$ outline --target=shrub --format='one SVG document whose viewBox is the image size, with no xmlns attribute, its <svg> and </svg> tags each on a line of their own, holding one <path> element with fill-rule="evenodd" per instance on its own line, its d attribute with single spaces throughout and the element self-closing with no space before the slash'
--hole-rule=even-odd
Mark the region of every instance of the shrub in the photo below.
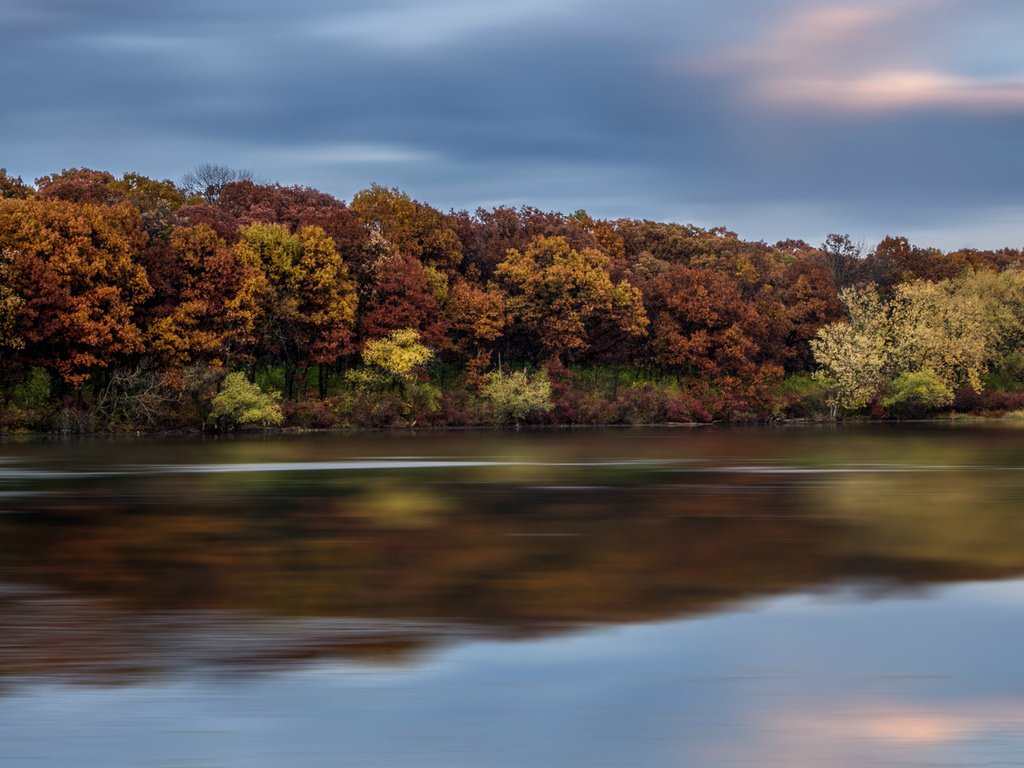
<svg viewBox="0 0 1024 768">
<path fill-rule="evenodd" d="M 978 400 L 977 410 L 993 413 L 1004 413 L 1017 410 L 1024 408 L 1024 393 L 1012 392 L 995 391 L 991 392 L 982 392 Z"/>
<path fill-rule="evenodd" d="M 984 378 L 985 389 L 1013 392 L 1018 392 L 1024 390 L 1024 351 L 1014 350 L 996 362 L 992 369 Z"/>
<path fill-rule="evenodd" d="M 50 376 L 43 368 L 31 368 L 22 381 L 11 388 L 9 398 L 0 418 L 0 429 L 7 431 L 30 429 L 44 425 L 52 409 Z"/>
<path fill-rule="evenodd" d="M 227 429 L 248 426 L 277 426 L 283 422 L 283 414 L 279 403 L 280 393 L 269 393 L 262 390 L 255 384 L 248 381 L 243 373 L 235 372 L 230 374 L 224 379 L 221 390 L 213 400 L 213 406 L 209 420 L 222 429 Z"/>
<path fill-rule="evenodd" d="M 404 382 L 416 380 L 417 371 L 434 356 L 430 349 L 421 343 L 419 333 L 413 329 L 394 330 L 385 337 L 365 342 L 362 355 L 363 365 L 377 370 L 393 380 Z"/>
<path fill-rule="evenodd" d="M 785 416 L 812 418 L 828 416 L 829 407 L 826 401 L 827 392 L 825 384 L 820 378 L 808 373 L 796 373 L 788 376 L 779 384 L 778 393 L 782 401 L 781 412 Z"/>
<path fill-rule="evenodd" d="M 492 418 L 497 423 L 519 423 L 530 418 L 546 413 L 552 409 L 551 387 L 547 374 L 543 372 L 531 376 L 524 370 L 511 372 L 507 374 L 501 371 L 494 371 L 486 375 L 482 395 L 490 403 Z"/>
<path fill-rule="evenodd" d="M 932 369 L 924 369 L 919 371 L 903 372 L 890 384 L 888 396 L 882 399 L 882 405 L 889 411 L 899 416 L 910 417 L 920 416 L 952 403 L 954 398 L 952 389 Z"/>
<path fill-rule="evenodd" d="M 306 399 L 299 401 L 285 401 L 282 406 L 285 421 L 290 425 L 311 429 L 327 429 L 337 426 L 338 419 L 327 402 L 316 399 Z"/>
</svg>

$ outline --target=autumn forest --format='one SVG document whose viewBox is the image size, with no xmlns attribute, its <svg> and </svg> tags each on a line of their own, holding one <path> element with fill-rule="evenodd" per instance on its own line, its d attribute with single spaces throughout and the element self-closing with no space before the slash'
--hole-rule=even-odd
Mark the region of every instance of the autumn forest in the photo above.
<svg viewBox="0 0 1024 768">
<path fill-rule="evenodd" d="M 73 168 L 27 183 L 0 170 L 0 426 L 5 431 L 67 432 L 222 429 L 287 425 L 306 428 L 528 424 L 601 424 L 863 418 L 914 418 L 954 412 L 1003 414 L 1024 408 L 1024 252 L 1017 250 L 940 252 L 891 236 L 869 247 L 835 234 L 817 246 L 801 241 L 747 242 L 728 230 L 640 220 L 596 220 L 583 211 L 568 215 L 524 207 L 442 212 L 395 189 L 372 185 L 345 202 L 317 190 L 263 183 L 225 167 L 205 164 L 179 182 Z"/>
</svg>

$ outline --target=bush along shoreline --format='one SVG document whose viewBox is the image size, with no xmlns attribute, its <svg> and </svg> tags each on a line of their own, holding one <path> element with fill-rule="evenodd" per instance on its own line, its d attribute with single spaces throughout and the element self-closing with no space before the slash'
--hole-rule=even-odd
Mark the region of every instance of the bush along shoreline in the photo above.
<svg viewBox="0 0 1024 768">
<path fill-rule="evenodd" d="M 551 424 L 632 424 L 931 418 L 954 414 L 999 415 L 1024 411 L 1024 254 L 1020 249 L 939 251 L 891 236 L 869 248 L 837 233 L 816 246 L 801 241 L 749 242 L 726 230 L 632 219 L 598 220 L 581 210 L 569 215 L 524 207 L 442 212 L 395 189 L 373 186 L 344 201 L 312 189 L 254 182 L 243 171 L 201 165 L 181 183 L 75 167 L 27 183 L 0 170 L 0 431 L 69 433 L 297 428 L 317 429 Z"/>
</svg>

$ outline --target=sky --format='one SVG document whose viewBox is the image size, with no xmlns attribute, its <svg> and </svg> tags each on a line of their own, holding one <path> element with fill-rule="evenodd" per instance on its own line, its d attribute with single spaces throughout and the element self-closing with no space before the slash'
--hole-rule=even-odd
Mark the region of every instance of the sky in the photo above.
<svg viewBox="0 0 1024 768">
<path fill-rule="evenodd" d="M 631 217 L 726 227 L 749 239 L 771 241 L 793 237 L 818 243 L 831 231 L 871 244 L 887 234 L 903 234 L 920 244 L 943 248 L 1024 246 L 1024 44 L 1024 3 L 1015 0 L 608 0 L 201 0 L 0 0 L 0 166 L 28 180 L 73 166 L 177 179 L 202 162 L 248 169 L 263 180 L 319 188 L 345 199 L 373 183 L 399 188 L 441 210 L 525 204 L 606 218 Z"/>
</svg>

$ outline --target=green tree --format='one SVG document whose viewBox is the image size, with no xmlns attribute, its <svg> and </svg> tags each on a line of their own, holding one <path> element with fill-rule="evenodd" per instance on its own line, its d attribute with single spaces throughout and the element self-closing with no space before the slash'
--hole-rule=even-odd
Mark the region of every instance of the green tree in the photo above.
<svg viewBox="0 0 1024 768">
<path fill-rule="evenodd" d="M 935 371 L 927 368 L 922 370 L 902 373 L 889 385 L 889 394 L 881 401 L 884 407 L 898 415 L 908 417 L 921 416 L 951 403 L 954 397 L 953 390 Z"/>
</svg>

